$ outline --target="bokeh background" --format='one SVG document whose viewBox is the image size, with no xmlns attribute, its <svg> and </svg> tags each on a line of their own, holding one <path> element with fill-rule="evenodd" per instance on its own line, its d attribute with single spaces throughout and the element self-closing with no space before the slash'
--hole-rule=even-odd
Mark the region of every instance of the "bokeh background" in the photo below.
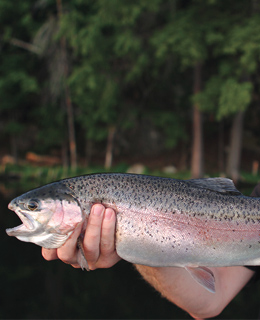
<svg viewBox="0 0 260 320">
<path fill-rule="evenodd" d="M 134 319 L 185 319 L 191 317 L 167 301 L 144 282 L 131 264 L 122 261 L 111 269 L 83 272 L 58 261 L 50 262 L 43 260 L 39 247 L 10 238 L 5 233 L 5 228 L 20 224 L 19 219 L 7 209 L 8 202 L 14 197 L 30 189 L 55 180 L 76 175 L 108 171 L 144 173 L 185 179 L 209 176 L 227 176 L 234 180 L 239 190 L 248 196 L 259 180 L 260 140 L 260 0 L 50 0 L 26 0 L 20 1 L 0 0 L 0 199 L 1 211 L 0 318 L 13 319 L 51 318 Z M 219 317 L 231 319 L 254 319 L 258 317 L 260 306 L 260 291 L 258 283 L 253 283 L 244 289 L 231 303 Z"/>
</svg>

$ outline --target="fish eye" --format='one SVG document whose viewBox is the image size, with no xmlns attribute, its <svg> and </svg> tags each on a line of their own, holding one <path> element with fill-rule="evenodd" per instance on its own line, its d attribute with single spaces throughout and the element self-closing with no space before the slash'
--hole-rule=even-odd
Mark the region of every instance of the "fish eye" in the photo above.
<svg viewBox="0 0 260 320">
<path fill-rule="evenodd" d="M 27 205 L 28 209 L 31 211 L 35 211 L 38 207 L 39 206 L 38 201 L 34 200 L 30 200 Z"/>
</svg>

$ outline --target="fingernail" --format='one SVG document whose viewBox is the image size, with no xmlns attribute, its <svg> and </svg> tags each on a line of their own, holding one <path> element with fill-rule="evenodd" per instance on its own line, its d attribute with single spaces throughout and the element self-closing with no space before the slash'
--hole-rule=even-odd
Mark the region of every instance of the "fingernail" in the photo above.
<svg viewBox="0 0 260 320">
<path fill-rule="evenodd" d="M 101 206 L 95 206 L 94 209 L 93 214 L 97 216 L 101 216 L 103 212 L 103 207 Z"/>
<path fill-rule="evenodd" d="M 112 210 L 106 210 L 104 218 L 106 220 L 110 220 L 112 216 L 112 212 L 113 214 Z"/>
</svg>

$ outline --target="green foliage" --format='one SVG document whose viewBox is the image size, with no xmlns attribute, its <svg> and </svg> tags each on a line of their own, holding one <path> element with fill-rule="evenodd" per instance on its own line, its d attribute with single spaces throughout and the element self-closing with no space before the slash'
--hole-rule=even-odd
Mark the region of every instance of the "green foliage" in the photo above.
<svg viewBox="0 0 260 320">
<path fill-rule="evenodd" d="M 197 104 L 200 108 L 200 110 L 204 111 L 205 112 L 217 113 L 218 103 L 219 98 L 220 94 L 220 89 L 222 84 L 222 80 L 220 77 L 216 76 L 212 76 L 207 82 L 203 91 L 193 96 L 192 99 L 193 103 Z"/>
<path fill-rule="evenodd" d="M 206 83 L 202 92 L 192 98 L 197 103 L 203 111 L 214 113 L 218 120 L 226 117 L 235 115 L 237 112 L 246 110 L 253 100 L 254 84 L 253 80 L 260 62 L 259 14 L 249 14 L 250 10 L 253 12 L 248 3 L 243 5 L 241 1 L 236 8 L 242 10 L 231 16 L 232 23 L 228 24 L 223 20 L 218 22 L 218 29 L 214 28 L 208 34 L 207 41 L 210 45 L 218 64 L 214 74 L 210 75 Z M 218 30 L 222 30 L 221 34 Z M 223 16 L 225 18 L 226 12 Z"/>
<path fill-rule="evenodd" d="M 180 16 L 175 18 L 172 23 L 166 25 L 164 29 L 160 30 L 155 35 L 151 40 L 152 43 L 156 49 L 156 57 L 161 60 L 165 58 L 165 55 L 170 54 L 177 56 L 180 59 L 181 63 L 184 67 L 188 67 L 195 64 L 198 61 L 203 61 L 206 57 L 206 53 L 205 46 L 201 37 L 201 33 L 198 29 L 194 28 L 194 23 L 193 19 L 189 16 L 185 15 Z"/>
<path fill-rule="evenodd" d="M 8 110 L 18 108 L 24 103 L 27 103 L 31 94 L 38 92 L 38 86 L 37 81 L 34 76 L 30 73 L 31 65 L 27 63 L 28 55 L 24 53 L 19 55 L 16 55 L 14 50 L 10 50 L 9 48 L 5 51 L 4 51 L 0 58 L 1 63 L 0 66 L 0 92 L 1 100 L 0 111 Z"/>
<path fill-rule="evenodd" d="M 36 27 L 37 23 L 34 22 L 30 13 L 30 9 L 33 1 L 18 2 L 14 7 L 9 1 L 3 0 L 0 4 L 1 45 L 0 66 L 0 95 L 1 99 L 0 112 L 0 116 L 2 123 L 0 133 L 6 138 L 6 134 L 10 134 L 15 136 L 24 132 L 26 124 L 29 119 L 28 115 L 34 100 L 39 91 L 38 81 L 35 76 L 34 71 L 36 59 L 28 52 L 19 48 L 16 48 L 9 44 L 13 38 L 27 40 L 31 37 L 33 29 Z"/>
<path fill-rule="evenodd" d="M 0 95 L 5 98 L 0 106 L 1 110 L 15 108 L 19 102 L 20 102 L 25 98 L 27 98 L 28 94 L 37 92 L 38 86 L 36 80 L 23 70 L 19 70 L 18 68 L 15 70 L 10 70 L 5 76 L 0 78 Z"/>
<path fill-rule="evenodd" d="M 5 132 L 11 134 L 15 134 L 13 135 L 21 133 L 24 128 L 24 125 L 21 123 L 14 120 L 11 120 L 7 122 L 4 129 Z"/>
<path fill-rule="evenodd" d="M 86 133 L 86 137 L 93 140 L 103 140 L 107 133 L 107 127 L 112 124 L 120 128 L 127 128 L 130 124 L 129 119 L 133 119 L 139 112 L 134 103 L 129 103 L 122 93 L 129 91 L 130 87 L 143 86 L 143 78 L 145 74 L 152 74 L 156 68 L 150 63 L 153 50 L 143 33 L 152 33 L 156 23 L 158 9 L 162 1 L 149 2 L 145 1 L 114 1 L 96 1 L 94 5 L 87 4 L 92 8 L 90 17 L 84 10 L 83 12 L 72 10 L 62 18 L 61 31 L 67 38 L 73 50 L 78 62 L 71 74 L 69 82 L 73 100 L 78 107 L 78 118 Z"/>
<path fill-rule="evenodd" d="M 259 63 L 260 53 L 260 25 L 259 23 L 260 19 L 260 15 L 257 14 L 249 18 L 244 18 L 241 23 L 238 24 L 233 27 L 228 34 L 226 43 L 223 49 L 224 53 L 234 56 L 238 57 L 239 61 L 240 67 L 244 72 L 251 73 L 255 72 Z"/>
<path fill-rule="evenodd" d="M 165 111 L 161 110 L 163 111 L 158 111 L 153 114 L 153 121 L 160 130 L 164 133 L 165 143 L 166 148 L 170 149 L 175 147 L 180 140 L 185 140 L 187 137 L 183 124 L 183 120 L 179 115 L 169 111 Z"/>
<path fill-rule="evenodd" d="M 201 110 L 208 112 L 215 113 L 218 120 L 222 119 L 224 117 L 231 116 L 235 114 L 240 111 L 245 111 L 251 101 L 252 97 L 252 90 L 253 90 L 251 82 L 239 82 L 234 78 L 227 78 L 225 81 L 222 77 L 215 76 L 210 79 L 207 83 L 205 89 L 200 93 L 194 96 L 193 97 L 193 101 L 199 105 Z"/>
<path fill-rule="evenodd" d="M 49 104 L 47 105 L 43 105 L 36 108 L 32 112 L 32 118 L 38 123 L 39 129 L 37 137 L 38 145 L 35 150 L 39 153 L 46 152 L 51 147 L 59 147 L 64 141 L 67 137 L 66 132 L 66 116 L 64 111 L 60 106 L 54 105 Z M 53 113 L 56 113 L 54 118 Z"/>
<path fill-rule="evenodd" d="M 197 103 L 202 111 L 214 114 L 216 119 L 231 117 L 240 110 L 246 110 L 252 102 L 254 90 L 257 86 L 260 46 L 259 14 L 254 14 L 250 3 L 230 0 L 223 2 L 213 0 L 203 1 L 125 0 L 88 0 L 62 1 L 63 13 L 61 17 L 57 17 L 57 3 L 50 1 L 39 1 L 27 0 L 12 6 L 9 1 L 3 0 L 0 4 L 0 14 L 2 29 L 1 37 L 3 46 L 1 58 L 0 77 L 1 115 L 5 120 L 3 132 L 22 133 L 24 129 L 37 128 L 36 138 L 38 150 L 46 151 L 49 147 L 61 145 L 67 134 L 67 120 L 62 105 L 63 101 L 65 72 L 64 65 L 68 67 L 68 82 L 76 120 L 77 138 L 82 146 L 87 139 L 96 142 L 106 142 L 108 130 L 111 125 L 124 135 L 129 129 L 138 126 L 140 119 L 149 118 L 158 132 L 165 138 L 165 147 L 172 148 L 182 139 L 186 137 L 190 123 L 190 108 L 191 102 Z M 200 62 L 203 66 L 203 91 L 193 97 L 193 67 Z M 34 40 L 33 44 L 42 49 L 41 55 L 37 56 L 25 48 L 14 46 L 11 39 L 17 39 L 29 44 Z M 61 54 L 60 45 L 65 39 L 67 58 Z"/>
<path fill-rule="evenodd" d="M 225 116 L 234 114 L 240 111 L 245 111 L 251 101 L 252 97 L 252 83 L 246 82 L 240 83 L 233 78 L 228 78 L 222 85 L 220 91 L 219 106 L 217 114 L 218 120 Z"/>
</svg>

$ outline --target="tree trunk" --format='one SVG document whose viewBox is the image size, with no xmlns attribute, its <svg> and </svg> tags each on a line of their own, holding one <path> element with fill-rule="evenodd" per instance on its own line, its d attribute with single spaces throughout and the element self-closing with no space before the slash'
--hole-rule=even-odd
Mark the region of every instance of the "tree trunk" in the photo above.
<svg viewBox="0 0 260 320">
<path fill-rule="evenodd" d="M 230 147 L 229 149 L 227 165 L 226 174 L 233 179 L 234 182 L 237 183 L 239 178 L 239 172 L 240 162 L 242 147 L 243 122 L 244 116 L 244 111 L 240 111 L 235 115 L 232 126 L 231 130 L 230 141 Z"/>
<path fill-rule="evenodd" d="M 93 140 L 91 139 L 87 139 L 86 143 L 85 154 L 85 165 L 86 167 L 90 165 L 92 157 L 93 149 Z"/>
<path fill-rule="evenodd" d="M 203 177 L 204 173 L 203 147 L 202 115 L 199 109 L 198 105 L 193 105 L 193 132 L 192 136 L 193 140 L 192 145 L 192 155 L 191 170 L 191 174 L 192 178 L 199 178 Z M 201 91 L 201 75 L 202 67 L 201 63 L 197 63 L 194 69 L 194 89 L 193 91 L 195 95 Z"/>
<path fill-rule="evenodd" d="M 110 169 L 112 165 L 113 155 L 113 143 L 114 137 L 116 130 L 115 126 L 110 126 L 108 130 L 109 130 L 108 133 L 107 145 L 105 161 L 105 167 L 106 169 Z"/>
<path fill-rule="evenodd" d="M 71 101 L 69 88 L 66 82 L 68 77 L 69 72 L 68 61 L 67 51 L 66 44 L 66 40 L 63 36 L 60 41 L 60 44 L 62 53 L 64 60 L 64 86 L 65 104 L 67 113 L 68 123 L 68 134 L 69 142 L 70 158 L 70 162 L 72 169 L 76 170 L 77 166 L 77 157 L 76 142 L 75 133 L 74 118 L 73 107 Z M 58 15 L 60 20 L 62 16 L 62 0 L 56 0 Z"/>
<path fill-rule="evenodd" d="M 76 141 L 75 135 L 74 118 L 73 109 L 70 97 L 69 90 L 68 86 L 65 83 L 65 97 L 67 113 L 68 121 L 68 127 L 69 141 L 70 157 L 70 161 L 72 169 L 76 169 L 77 167 L 77 160 Z"/>
<path fill-rule="evenodd" d="M 241 156 L 242 148 L 243 125 L 244 116 L 245 112 L 243 111 L 239 111 L 235 116 L 233 120 L 232 129 L 231 127 L 230 144 L 228 158 L 227 163 L 226 174 L 233 179 L 234 183 L 237 183 L 239 179 L 239 172 Z M 252 15 L 259 12 L 259 1 L 257 0 L 251 0 Z M 244 81 L 248 81 L 250 80 L 249 75 L 245 74 L 243 78 Z"/>
<path fill-rule="evenodd" d="M 224 142 L 224 122 L 225 121 L 221 120 L 218 127 L 218 147 L 218 170 L 220 173 L 224 173 L 225 169 L 225 167 L 224 162 L 225 164 L 224 157 L 224 149 L 225 151 Z"/>
<path fill-rule="evenodd" d="M 66 170 L 67 170 L 69 165 L 68 152 L 68 148 L 67 139 L 64 139 L 62 143 L 62 161 L 63 169 Z"/>
</svg>

